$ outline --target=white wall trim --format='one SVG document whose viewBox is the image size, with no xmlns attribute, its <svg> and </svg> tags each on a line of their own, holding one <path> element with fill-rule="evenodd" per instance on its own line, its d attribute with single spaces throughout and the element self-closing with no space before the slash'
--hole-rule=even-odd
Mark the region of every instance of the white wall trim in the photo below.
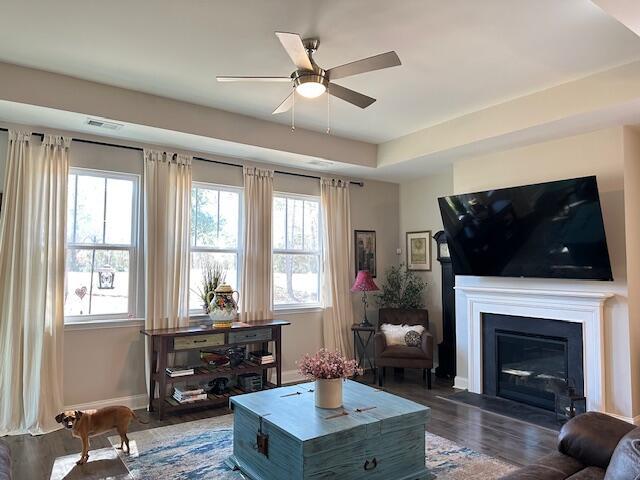
<svg viewBox="0 0 640 480">
<path fill-rule="evenodd" d="M 90 330 L 114 328 L 143 328 L 145 324 L 144 319 L 139 319 L 134 319 L 99 320 L 83 321 L 78 321 L 65 323 L 64 328 L 65 331 L 77 331 Z"/>
<path fill-rule="evenodd" d="M 454 383 L 453 387 L 454 389 L 467 390 L 468 388 L 468 379 L 465 377 L 456 376 L 454 379 Z"/>
<path fill-rule="evenodd" d="M 588 410 L 605 411 L 606 388 L 604 361 L 604 303 L 615 294 L 604 292 L 520 289 L 497 287 L 474 287 L 456 286 L 456 291 L 465 294 L 467 302 L 468 351 L 468 391 L 475 393 L 483 393 L 482 364 L 483 360 L 482 343 L 482 318 L 485 313 L 501 314 L 581 323 L 583 327 L 583 361 L 585 392 Z"/>
<path fill-rule="evenodd" d="M 146 408 L 148 404 L 148 396 L 144 394 L 115 398 L 90 402 L 68 406 L 65 407 L 65 410 L 82 410 L 80 411 L 104 408 L 104 407 L 116 405 L 124 405 L 134 410 Z"/>
<path fill-rule="evenodd" d="M 640 415 L 638 415 L 634 417 L 629 417 L 612 413 L 607 412 L 607 414 L 613 417 L 626 422 L 631 423 L 635 425 L 640 426 Z"/>
<path fill-rule="evenodd" d="M 303 376 L 296 370 L 288 370 L 282 372 L 282 384 L 284 385 L 290 383 L 305 381 L 310 381 Z"/>
</svg>

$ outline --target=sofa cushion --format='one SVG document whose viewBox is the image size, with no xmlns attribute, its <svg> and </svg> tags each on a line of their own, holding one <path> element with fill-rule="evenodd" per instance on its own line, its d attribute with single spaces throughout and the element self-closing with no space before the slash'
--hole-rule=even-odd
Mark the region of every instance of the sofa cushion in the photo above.
<svg viewBox="0 0 640 480">
<path fill-rule="evenodd" d="M 605 477 L 605 470 L 598 467 L 588 467 L 584 469 L 567 478 L 567 480 L 603 480 Z"/>
<path fill-rule="evenodd" d="M 558 448 L 560 452 L 573 457 L 585 465 L 606 469 L 614 451 L 622 437 L 635 428 L 633 425 L 604 414 L 596 412 L 588 412 L 572 419 L 563 426 L 559 435 L 559 443 Z"/>
<path fill-rule="evenodd" d="M 422 348 L 417 347 L 413 347 L 398 345 L 392 345 L 386 347 L 380 355 L 383 358 L 393 358 L 416 359 L 428 359 L 427 353 L 423 351 Z"/>
<path fill-rule="evenodd" d="M 11 460 L 9 447 L 7 445 L 0 441 L 0 480 L 11 480 Z"/>
<path fill-rule="evenodd" d="M 572 458 L 558 452 L 554 452 L 541 458 L 532 464 L 512 472 L 500 478 L 503 480 L 563 480 L 580 471 L 584 468 L 584 465 Z"/>
<path fill-rule="evenodd" d="M 605 480 L 640 480 L 640 427 L 632 430 L 621 439 L 614 451 L 606 473 Z"/>
</svg>

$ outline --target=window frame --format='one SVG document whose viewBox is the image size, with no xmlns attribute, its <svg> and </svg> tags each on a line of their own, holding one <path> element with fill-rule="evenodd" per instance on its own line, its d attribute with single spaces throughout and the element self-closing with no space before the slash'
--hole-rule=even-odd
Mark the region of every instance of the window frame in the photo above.
<svg viewBox="0 0 640 480">
<path fill-rule="evenodd" d="M 195 246 L 191 244 L 192 235 L 192 231 L 189 232 L 189 274 L 191 278 L 192 264 L 192 253 L 236 253 L 236 266 L 237 272 L 236 276 L 238 284 L 236 288 L 241 289 L 242 279 L 243 255 L 244 251 L 243 247 L 244 243 L 243 233 L 244 221 L 244 189 L 240 187 L 200 181 L 193 181 L 191 187 L 192 191 L 196 188 L 221 191 L 233 192 L 238 194 L 238 221 L 237 242 L 236 249 L 211 247 Z M 200 305 L 193 309 L 189 301 L 188 311 L 191 317 L 205 315 Z M 190 230 L 194 228 L 193 217 L 190 220 Z M 218 219 L 219 217 L 219 203 L 218 205 Z M 191 290 L 189 293 L 189 300 L 191 296 Z M 192 290 L 190 284 L 188 289 Z M 193 237 L 195 243 L 195 233 Z"/>
<path fill-rule="evenodd" d="M 273 269 L 274 257 L 277 254 L 294 255 L 313 255 L 318 257 L 318 277 L 317 281 L 318 301 L 313 303 L 296 303 L 280 304 L 276 305 L 275 300 L 275 288 L 272 288 L 271 297 L 272 307 L 274 311 L 290 312 L 312 310 L 318 310 L 323 307 L 322 300 L 322 293 L 321 289 L 322 285 L 323 267 L 323 220 L 321 199 L 319 195 L 313 195 L 276 191 L 273 192 L 273 200 L 274 204 L 276 197 L 303 200 L 307 201 L 312 200 L 318 203 L 318 250 L 296 249 L 292 249 L 286 248 L 282 249 L 276 248 L 272 245 L 272 276 L 274 273 Z M 287 215 L 285 212 L 285 246 L 287 242 Z M 302 236 L 304 246 L 304 209 L 303 207 Z M 273 229 L 273 216 L 272 214 L 272 231 Z"/>
<path fill-rule="evenodd" d="M 100 178 L 132 181 L 133 185 L 132 194 L 131 244 L 110 244 L 105 243 L 97 244 L 69 242 L 68 235 L 69 217 L 65 226 L 65 283 L 67 280 L 67 272 L 66 267 L 67 253 L 72 250 L 92 250 L 129 251 L 129 277 L 128 312 L 123 312 L 103 314 L 69 315 L 64 316 L 64 325 L 85 324 L 99 322 L 122 320 L 129 322 L 138 321 L 139 284 L 138 279 L 139 275 L 140 231 L 140 193 L 141 175 L 137 174 L 81 167 L 72 167 L 69 171 L 69 176 L 76 175 L 76 185 L 74 189 L 74 203 L 73 234 L 75 238 L 77 223 L 77 176 L 90 176 Z M 103 213 L 103 226 L 106 221 L 106 207 Z M 108 192 L 105 188 L 105 197 L 108 198 Z M 103 227 L 103 241 L 104 239 L 105 231 Z"/>
</svg>

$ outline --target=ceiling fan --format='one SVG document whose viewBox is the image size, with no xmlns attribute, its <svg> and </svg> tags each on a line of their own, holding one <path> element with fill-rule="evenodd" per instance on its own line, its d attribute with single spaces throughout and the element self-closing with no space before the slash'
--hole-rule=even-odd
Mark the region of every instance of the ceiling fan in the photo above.
<svg viewBox="0 0 640 480">
<path fill-rule="evenodd" d="M 289 76 L 217 76 L 218 82 L 292 82 L 295 90 L 271 113 L 276 114 L 288 111 L 294 103 L 294 91 L 307 98 L 315 98 L 321 95 L 326 91 L 331 95 L 364 109 L 374 103 L 376 99 L 339 85 L 332 81 L 359 74 L 401 65 L 400 59 L 394 50 L 325 70 L 318 66 L 313 59 L 313 54 L 317 51 L 320 41 L 315 38 L 302 39 L 297 33 L 275 32 L 277 37 L 296 67 L 295 71 Z"/>
</svg>

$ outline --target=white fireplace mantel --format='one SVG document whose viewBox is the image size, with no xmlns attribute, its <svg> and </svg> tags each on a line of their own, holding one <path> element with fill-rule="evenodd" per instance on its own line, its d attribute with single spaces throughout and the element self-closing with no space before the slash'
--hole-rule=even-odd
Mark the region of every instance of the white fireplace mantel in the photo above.
<svg viewBox="0 0 640 480">
<path fill-rule="evenodd" d="M 457 286 L 455 292 L 464 294 L 467 304 L 468 346 L 468 391 L 476 393 L 483 393 L 482 364 L 483 360 L 482 343 L 482 314 L 489 313 L 582 323 L 583 331 L 583 360 L 585 392 L 588 410 L 605 411 L 604 352 L 604 303 L 615 294 L 607 292 L 524 289 L 497 287 Z"/>
</svg>

